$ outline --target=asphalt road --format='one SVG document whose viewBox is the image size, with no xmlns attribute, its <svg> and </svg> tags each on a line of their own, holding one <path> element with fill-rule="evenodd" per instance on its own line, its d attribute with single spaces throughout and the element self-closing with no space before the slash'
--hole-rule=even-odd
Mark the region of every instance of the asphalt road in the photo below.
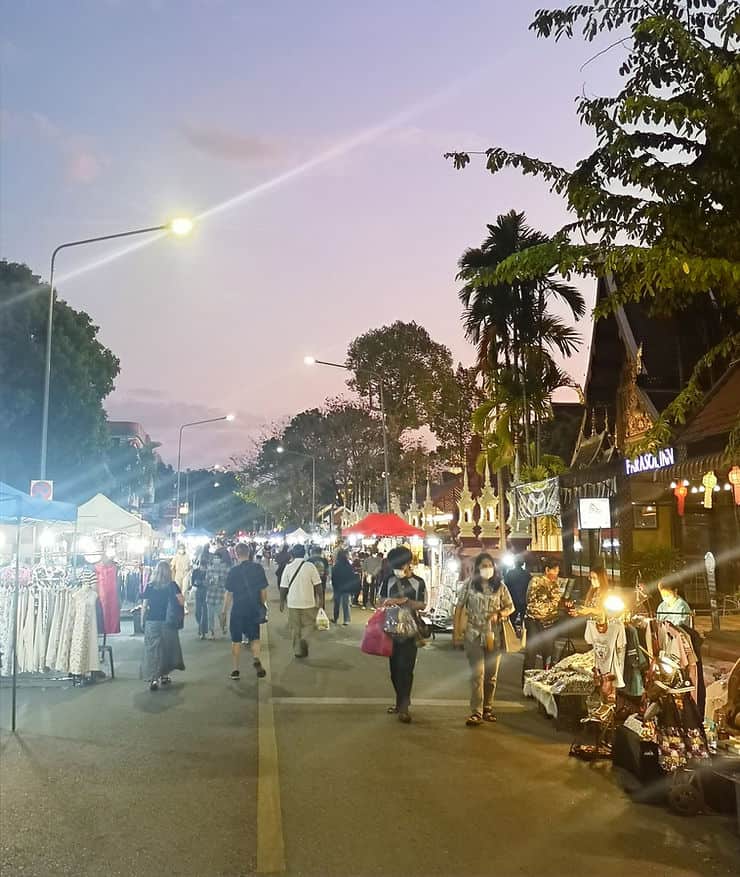
<svg viewBox="0 0 740 877">
<path fill-rule="evenodd" d="M 284 618 L 273 608 L 269 630 L 269 677 L 257 683 L 245 651 L 242 682 L 231 683 L 228 642 L 199 642 L 189 622 L 182 636 L 187 667 L 170 689 L 151 694 L 138 676 L 142 640 L 125 635 L 114 639 L 118 678 L 78 690 L 63 683 L 20 690 L 19 735 L 8 734 L 10 692 L 4 687 L 0 704 L 0 875 L 49 877 L 53 875 L 151 877 L 243 877 L 275 869 L 293 877 L 374 877 L 378 875 L 508 875 L 673 877 L 738 874 L 740 843 L 732 820 L 711 814 L 683 820 L 661 807 L 636 803 L 627 795 L 609 764 L 587 765 L 568 757 L 569 735 L 560 733 L 517 693 L 521 659 L 513 656 L 500 674 L 498 725 L 466 729 L 467 664 L 442 638 L 419 653 L 412 724 L 406 727 L 384 712 L 392 697 L 386 661 L 362 655 L 357 647 L 367 613 L 355 610 L 352 626 L 315 634 L 309 659 L 293 661 Z"/>
</svg>

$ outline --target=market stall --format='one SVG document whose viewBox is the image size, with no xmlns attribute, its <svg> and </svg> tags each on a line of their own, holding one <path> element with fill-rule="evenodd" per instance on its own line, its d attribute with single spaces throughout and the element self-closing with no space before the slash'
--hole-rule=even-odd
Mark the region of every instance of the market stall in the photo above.
<svg viewBox="0 0 740 877">
<path fill-rule="evenodd" d="M 702 655 L 703 637 L 686 621 L 681 623 L 640 613 L 640 608 L 628 609 L 619 595 L 612 592 L 586 622 L 585 641 L 593 647 L 586 653 L 569 655 L 549 669 L 525 671 L 522 692 L 538 702 L 541 710 L 561 724 L 571 723 L 577 734 L 569 754 L 585 760 L 610 759 L 645 783 L 654 783 L 676 811 L 695 812 L 701 807 L 700 782 L 696 778 L 713 771 L 720 760 L 724 771 L 740 777 L 740 738 L 737 717 L 740 704 L 717 709 L 717 705 L 737 697 L 737 693 L 727 698 L 727 685 L 710 699 L 705 688 Z"/>
<path fill-rule="evenodd" d="M 28 568 L 21 564 L 22 531 L 39 523 L 75 522 L 77 509 L 71 504 L 33 498 L 0 481 L 0 521 L 14 525 L 16 534 L 14 557 L 9 565 L 0 571 L 0 672 L 6 672 L 9 657 L 12 674 L 11 729 L 15 732 L 17 721 L 17 680 L 19 669 L 19 646 L 23 647 L 23 668 L 27 659 L 31 666 L 43 670 L 46 665 L 46 649 L 57 642 L 51 631 L 56 621 L 59 628 L 60 613 L 54 609 L 66 582 L 59 580 L 45 580 L 23 575 L 23 589 L 21 590 L 22 569 L 24 574 Z M 87 642 L 80 641 L 78 649 L 72 658 L 81 666 L 91 661 Z M 75 607 L 81 620 L 91 618 L 87 608 L 90 604 L 86 594 Z M 65 610 L 69 618 L 70 646 L 75 625 L 71 623 L 72 608 L 65 599 Z M 97 628 L 94 651 L 97 656 Z"/>
<path fill-rule="evenodd" d="M 151 564 L 147 562 L 153 550 L 154 534 L 151 525 L 138 516 L 126 511 L 100 492 L 79 507 L 76 525 L 75 554 L 83 556 L 96 573 L 101 600 L 108 608 L 106 612 L 105 634 L 120 633 L 120 627 L 115 618 L 114 592 L 119 605 L 133 605 L 137 603 L 146 584 Z"/>
</svg>

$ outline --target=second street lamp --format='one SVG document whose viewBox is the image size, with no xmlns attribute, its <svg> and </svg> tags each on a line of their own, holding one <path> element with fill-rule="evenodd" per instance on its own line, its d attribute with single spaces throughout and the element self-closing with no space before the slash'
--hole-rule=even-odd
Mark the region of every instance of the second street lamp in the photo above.
<svg viewBox="0 0 740 877">
<path fill-rule="evenodd" d="M 368 375 L 378 382 L 382 425 L 384 464 L 384 476 L 386 507 L 386 512 L 391 512 L 388 440 L 384 395 L 384 385 L 382 377 L 379 373 L 364 368 L 353 369 L 346 365 L 317 359 L 313 356 L 306 356 L 303 363 L 308 366 L 319 365 L 351 371 Z"/>
<path fill-rule="evenodd" d="M 231 422 L 235 420 L 235 414 L 229 414 L 218 417 L 206 419 L 182 424 L 179 429 L 176 490 L 176 501 L 175 516 L 178 520 L 180 516 L 181 467 L 181 458 L 183 431 L 187 428 L 207 424 L 219 422 Z"/>
<path fill-rule="evenodd" d="M 185 236 L 192 230 L 193 224 L 189 218 L 179 217 L 166 224 L 84 239 L 63 243 L 55 248 L 51 257 L 49 284 L 49 296 L 46 335 L 43 397 L 40 466 L 40 480 L 46 479 L 50 393 L 52 338 L 55 296 L 54 285 L 54 275 L 56 256 L 61 250 L 99 242 L 158 232 L 168 231 L 177 236 Z"/>
<path fill-rule="evenodd" d="M 285 448 L 281 445 L 277 445 L 276 452 L 279 454 L 287 454 L 311 460 L 312 464 L 312 529 L 315 533 L 316 527 L 316 456 L 294 451 Z"/>
</svg>

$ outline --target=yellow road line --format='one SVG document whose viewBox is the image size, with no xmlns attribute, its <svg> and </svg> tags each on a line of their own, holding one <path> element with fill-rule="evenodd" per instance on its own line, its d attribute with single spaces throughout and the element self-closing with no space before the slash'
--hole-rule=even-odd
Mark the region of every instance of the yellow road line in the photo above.
<svg viewBox="0 0 740 877">
<path fill-rule="evenodd" d="M 279 775 L 278 754 L 272 697 L 271 672 L 267 624 L 262 629 L 262 663 L 268 675 L 258 686 L 258 775 L 257 798 L 257 873 L 262 874 L 281 874 L 286 870 Z"/>
</svg>

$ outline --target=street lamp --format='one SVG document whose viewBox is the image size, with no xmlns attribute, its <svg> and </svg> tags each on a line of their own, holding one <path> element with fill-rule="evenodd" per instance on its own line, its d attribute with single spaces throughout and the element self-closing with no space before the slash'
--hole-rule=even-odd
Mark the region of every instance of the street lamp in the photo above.
<svg viewBox="0 0 740 877">
<path fill-rule="evenodd" d="M 201 425 L 219 422 L 232 422 L 236 419 L 234 414 L 229 414 L 214 418 L 210 418 L 192 422 L 186 423 L 180 426 L 179 433 L 177 467 L 176 496 L 176 517 L 180 518 L 180 500 L 181 478 L 181 456 L 183 432 L 185 428 Z"/>
<path fill-rule="evenodd" d="M 192 220 L 184 217 L 179 217 L 166 224 L 123 232 L 63 243 L 54 249 L 51 258 L 49 281 L 49 298 L 46 337 L 43 404 L 42 413 L 41 449 L 40 460 L 40 480 L 46 479 L 50 391 L 52 338 L 55 295 L 54 286 L 54 273 L 56 256 L 61 250 L 93 243 L 151 233 L 168 231 L 177 236 L 185 236 L 191 232 L 193 225 Z"/>
<path fill-rule="evenodd" d="M 275 451 L 279 454 L 287 454 L 311 460 L 312 464 L 312 528 L 315 533 L 316 527 L 316 456 L 286 449 L 282 445 L 278 445 Z"/>
<path fill-rule="evenodd" d="M 384 399 L 384 385 L 383 380 L 380 374 L 364 368 L 358 368 L 354 369 L 346 365 L 332 362 L 319 360 L 313 356 L 304 356 L 304 364 L 308 366 L 320 365 L 359 373 L 363 373 L 378 381 L 379 387 L 379 392 L 382 424 L 383 440 L 385 494 L 386 500 L 386 511 L 391 512 L 389 471 L 387 426 Z"/>
</svg>

